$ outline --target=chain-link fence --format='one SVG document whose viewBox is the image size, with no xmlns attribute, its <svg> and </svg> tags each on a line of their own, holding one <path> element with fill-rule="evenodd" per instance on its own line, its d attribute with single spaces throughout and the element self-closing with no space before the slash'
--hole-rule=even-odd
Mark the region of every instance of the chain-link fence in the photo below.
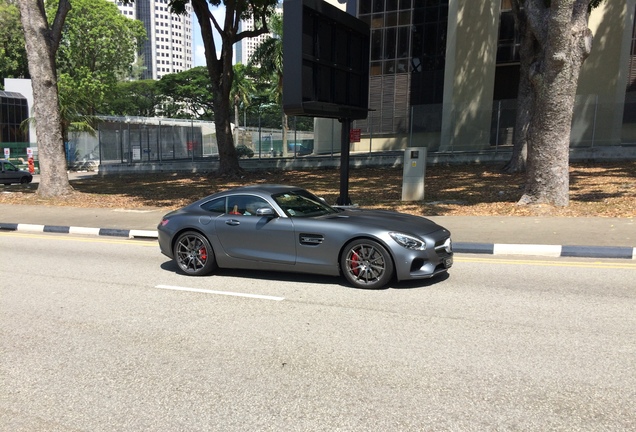
<svg viewBox="0 0 636 432">
<path fill-rule="evenodd" d="M 101 117 L 97 135 L 72 134 L 67 149 L 69 165 L 77 167 L 91 167 L 99 163 L 122 164 L 218 158 L 218 150 L 214 123 L 205 121 L 130 117 Z M 370 152 L 396 150 L 409 146 L 426 146 L 430 153 L 442 152 L 495 151 L 509 149 L 513 144 L 517 106 L 515 100 L 501 100 L 484 107 L 470 105 L 449 107 L 439 104 L 412 107 L 408 115 L 407 127 L 395 132 L 380 131 L 381 124 L 375 124 L 377 113 L 365 120 L 360 147 Z M 594 95 L 579 95 L 576 100 L 571 133 L 571 148 L 586 148 L 613 145 L 636 145 L 636 93 L 627 93 L 625 103 L 604 103 Z M 339 135 L 333 132 L 327 137 L 319 138 L 320 132 L 308 132 L 289 129 L 285 141 L 282 130 L 250 126 L 235 128 L 234 141 L 240 156 L 254 158 L 301 157 L 325 153 L 325 149 L 315 148 L 316 140 L 327 139 L 336 143 L 334 149 L 339 150 Z"/>
<path fill-rule="evenodd" d="M 102 117 L 98 129 L 98 140 L 99 158 L 101 162 L 110 164 L 123 163 L 157 162 L 219 157 L 214 122 L 190 120 L 143 118 L 139 117 Z M 305 132 L 293 130 L 288 131 L 286 149 L 283 144 L 283 134 L 281 130 L 266 128 L 245 127 L 234 129 L 234 141 L 240 155 L 247 157 L 265 158 L 274 157 L 298 157 L 313 153 L 313 132 Z M 248 150 L 240 150 L 241 146 Z M 86 155 L 93 155 L 92 151 Z"/>
<path fill-rule="evenodd" d="M 213 123 L 190 120 L 173 120 L 149 118 L 131 117 L 122 118 L 116 117 L 101 118 L 98 129 L 99 146 L 101 163 L 121 163 L 158 162 L 172 160 L 194 159 L 206 156 L 213 156 L 218 155 L 218 150 L 215 131 Z"/>
</svg>

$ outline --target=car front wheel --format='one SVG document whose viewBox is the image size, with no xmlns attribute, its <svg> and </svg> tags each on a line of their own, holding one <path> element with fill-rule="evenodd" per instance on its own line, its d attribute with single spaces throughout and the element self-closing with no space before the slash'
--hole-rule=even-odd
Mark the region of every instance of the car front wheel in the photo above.
<svg viewBox="0 0 636 432">
<path fill-rule="evenodd" d="M 201 276 L 209 274 L 218 268 L 217 266 L 213 250 L 207 238 L 198 232 L 189 231 L 180 235 L 175 243 L 173 256 L 176 263 L 182 271 L 189 275 L 196 276 Z"/>
<path fill-rule="evenodd" d="M 349 243 L 345 248 L 340 260 L 341 269 L 346 279 L 353 285 L 358 288 L 373 289 L 378 289 L 383 287 L 393 278 L 394 266 L 391 257 L 387 250 L 380 244 L 372 240 L 364 239 L 360 239 Z"/>
</svg>

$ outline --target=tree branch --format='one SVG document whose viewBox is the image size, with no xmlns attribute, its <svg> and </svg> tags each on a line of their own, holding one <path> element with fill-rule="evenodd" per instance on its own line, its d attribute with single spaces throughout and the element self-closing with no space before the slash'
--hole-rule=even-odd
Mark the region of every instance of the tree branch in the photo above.
<svg viewBox="0 0 636 432">
<path fill-rule="evenodd" d="M 216 30 L 221 34 L 223 33 L 222 30 L 222 29 L 217 21 L 209 8 L 208 7 L 207 11 L 209 18 L 212 22 Z"/>
<path fill-rule="evenodd" d="M 216 56 L 216 50 L 211 21 L 217 25 L 205 0 L 196 0 L 192 2 L 192 6 L 201 28 L 201 34 L 204 45 L 206 62 L 208 68 L 216 68 L 217 66 L 218 60 Z"/>
<path fill-rule="evenodd" d="M 267 21 L 267 17 L 264 13 L 261 17 L 261 28 L 248 31 L 244 31 L 237 34 L 236 37 L 237 42 L 245 38 L 256 37 L 270 32 Z"/>
<path fill-rule="evenodd" d="M 60 0 L 54 21 L 50 32 L 51 42 L 51 48 L 54 55 L 57 51 L 61 40 L 62 29 L 63 31 L 64 22 L 68 13 L 71 9 L 71 4 L 69 0 Z M 42 8 L 44 7 L 43 2 L 39 1 L 38 3 L 40 3 Z"/>
</svg>

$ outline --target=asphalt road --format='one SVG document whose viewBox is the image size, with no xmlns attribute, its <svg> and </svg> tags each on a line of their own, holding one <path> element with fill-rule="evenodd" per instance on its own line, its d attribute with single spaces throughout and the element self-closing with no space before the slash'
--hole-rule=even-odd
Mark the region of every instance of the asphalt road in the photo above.
<svg viewBox="0 0 636 432">
<path fill-rule="evenodd" d="M 329 431 L 636 430 L 636 264 L 622 260 L 527 259 L 458 255 L 449 277 L 428 282 L 402 283 L 381 291 L 354 290 L 337 278 L 274 273 L 226 271 L 207 278 L 182 277 L 152 242 L 42 234 L 0 233 L 0 326 L 1 336 L 0 387 L 0 430 L 13 431 Z"/>
</svg>

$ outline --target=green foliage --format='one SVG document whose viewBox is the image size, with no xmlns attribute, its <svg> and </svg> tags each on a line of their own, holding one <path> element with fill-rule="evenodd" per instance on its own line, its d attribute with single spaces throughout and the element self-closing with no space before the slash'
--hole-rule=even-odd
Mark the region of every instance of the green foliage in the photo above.
<svg viewBox="0 0 636 432">
<path fill-rule="evenodd" d="M 57 54 L 57 66 L 60 77 L 64 76 L 70 87 L 75 91 L 83 94 L 81 100 L 86 106 L 86 112 L 90 114 L 95 112 L 102 103 L 106 95 L 106 90 L 115 85 L 119 77 L 128 77 L 138 48 L 145 38 L 145 29 L 140 21 L 128 19 L 119 12 L 115 4 L 105 0 L 73 0 L 72 8 L 66 18 L 61 41 Z M 51 0 L 47 3 L 48 17 L 54 17 L 52 11 L 57 9 L 58 0 Z"/>
<path fill-rule="evenodd" d="M 254 74 L 255 72 L 252 67 L 239 63 L 234 66 L 234 77 L 232 83 L 231 95 L 233 98 L 233 102 L 236 107 L 242 107 L 244 108 L 250 105 L 251 99 L 254 95 L 256 91 L 255 78 Z"/>
<path fill-rule="evenodd" d="M 20 19 L 20 15 L 18 7 L 14 4 L 5 0 L 0 0 L 0 89 L 2 88 L 3 82 L 2 78 L 29 78 L 28 64 L 26 55 L 25 42 Z"/>
<path fill-rule="evenodd" d="M 58 83 L 60 114 L 62 121 L 62 133 L 64 141 L 68 141 L 69 132 L 88 132 L 94 135 L 97 121 L 96 117 L 86 114 L 86 106 L 90 105 L 91 93 L 102 93 L 103 87 L 89 79 L 89 85 L 82 86 L 81 89 L 75 86 L 75 80 L 71 79 L 67 74 L 61 74 L 58 79 Z M 86 91 L 90 88 L 92 90 Z"/>
<path fill-rule="evenodd" d="M 118 82 L 115 86 L 111 86 L 108 91 L 104 103 L 100 109 L 100 113 L 109 115 L 124 116 L 131 116 L 152 117 L 156 116 L 164 99 L 163 95 L 158 90 L 158 82 L 153 80 L 140 80 L 138 81 L 126 81 Z"/>
<path fill-rule="evenodd" d="M 256 48 L 250 60 L 250 65 L 257 68 L 260 81 L 264 81 L 269 83 L 270 91 L 274 93 L 276 97 L 276 101 L 280 103 L 282 99 L 283 67 L 283 25 L 282 18 L 278 15 L 272 15 L 269 21 L 270 32 L 274 35 L 266 39 Z"/>
<path fill-rule="evenodd" d="M 205 67 L 197 67 L 178 73 L 165 75 L 157 83 L 157 90 L 166 97 L 162 114 L 167 117 L 180 118 L 212 119 L 213 115 L 213 94 L 209 76 Z"/>
<path fill-rule="evenodd" d="M 254 156 L 254 151 L 250 148 L 245 145 L 241 144 L 236 146 L 236 148 L 237 156 L 240 158 L 244 157 L 251 158 Z"/>
</svg>

